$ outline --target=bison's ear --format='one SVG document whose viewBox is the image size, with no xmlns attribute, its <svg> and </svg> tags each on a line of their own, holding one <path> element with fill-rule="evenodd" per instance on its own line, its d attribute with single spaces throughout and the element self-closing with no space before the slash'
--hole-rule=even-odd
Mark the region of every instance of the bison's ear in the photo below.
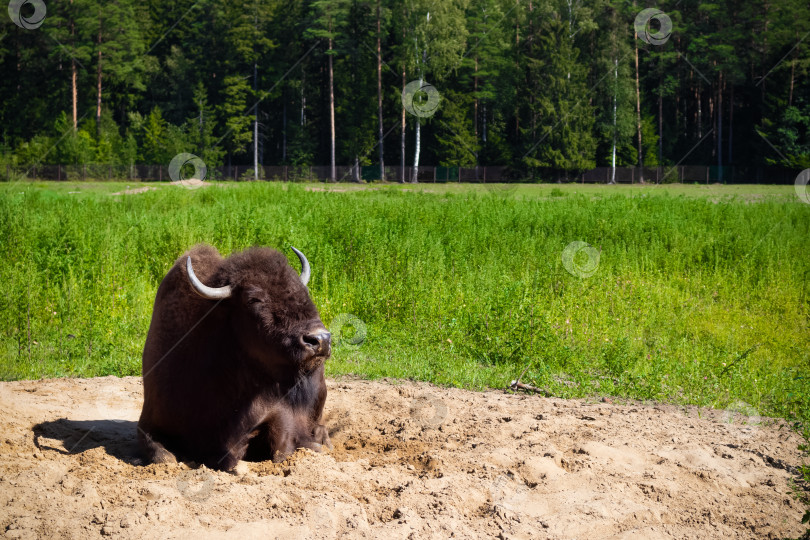
<svg viewBox="0 0 810 540">
<path fill-rule="evenodd" d="M 296 253 L 301 263 L 302 267 L 300 278 L 304 286 L 307 286 L 311 273 L 310 265 L 307 259 L 303 253 L 294 247 L 290 246 L 292 250 Z"/>
<path fill-rule="evenodd" d="M 187 272 L 191 285 L 198 294 L 204 298 L 214 300 L 219 300 L 229 298 L 232 294 L 232 288 L 229 286 L 215 288 L 204 285 L 197 277 L 193 271 L 191 258 L 190 255 L 187 259 Z"/>
</svg>

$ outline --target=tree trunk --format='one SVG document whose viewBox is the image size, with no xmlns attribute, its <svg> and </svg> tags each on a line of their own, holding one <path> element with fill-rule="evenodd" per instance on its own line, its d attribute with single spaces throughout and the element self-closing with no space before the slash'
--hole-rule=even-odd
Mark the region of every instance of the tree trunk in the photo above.
<svg viewBox="0 0 810 540">
<path fill-rule="evenodd" d="M 258 104 L 257 102 L 254 113 L 254 180 L 259 180 L 258 165 Z M 256 95 L 257 89 L 257 64 L 254 60 L 254 69 L 253 82 L 254 96 Z"/>
<path fill-rule="evenodd" d="M 421 138 L 420 140 L 421 132 L 421 126 L 418 117 L 415 123 L 415 145 L 414 164 L 412 174 L 411 183 L 418 183 L 418 173 L 419 161 L 421 145 Z M 419 86 L 421 89 L 423 80 L 420 75 Z"/>
<path fill-rule="evenodd" d="M 403 105 L 401 112 L 401 149 L 400 172 L 400 183 L 406 183 L 405 174 L 406 152 L 406 111 Z M 403 59 L 402 70 L 402 92 L 404 96 L 406 84 L 406 65 Z M 407 36 L 405 25 L 403 25 L 403 42 Z M 407 20 L 405 8 L 403 6 L 403 21 Z"/>
<path fill-rule="evenodd" d="M 282 89 L 283 110 L 282 139 L 282 163 L 286 164 L 287 156 L 287 109 L 286 88 L 286 84 Z"/>
<path fill-rule="evenodd" d="M 611 171 L 611 177 L 610 184 L 615 184 L 616 152 L 616 134 L 617 112 L 617 79 L 618 59 L 614 57 L 614 85 L 613 108 L 612 152 Z"/>
<path fill-rule="evenodd" d="M 769 21 L 768 17 L 769 11 L 770 3 L 766 1 L 763 6 L 764 12 L 764 23 L 762 35 L 763 35 L 762 60 L 760 63 L 761 66 L 767 66 L 768 50 L 768 41 L 767 41 Z M 764 103 L 766 98 L 766 89 L 765 91 L 766 81 L 764 77 L 761 81 L 761 102 Z"/>
<path fill-rule="evenodd" d="M 381 0 L 377 0 L 376 12 L 377 20 L 377 79 L 378 101 L 378 136 L 380 177 L 381 181 L 385 181 L 384 152 L 383 141 L 384 137 L 383 130 L 384 129 L 383 122 L 382 89 L 382 84 L 381 80 L 382 76 L 381 44 L 381 9 L 380 4 Z"/>
<path fill-rule="evenodd" d="M 478 59 L 476 54 L 474 61 L 474 75 L 473 79 L 474 83 L 474 135 L 477 142 L 478 139 L 478 117 L 479 109 L 478 86 Z"/>
<path fill-rule="evenodd" d="M 697 101 L 697 112 L 695 112 L 695 124 L 697 125 L 698 133 L 698 139 L 703 138 L 703 117 L 702 119 L 703 112 L 700 107 L 702 100 L 700 96 L 700 81 L 697 81 L 697 84 L 695 86 L 695 101 Z"/>
<path fill-rule="evenodd" d="M 487 115 L 486 106 L 485 100 L 482 104 L 482 142 L 486 144 L 487 138 L 487 130 L 486 119 Z"/>
<path fill-rule="evenodd" d="M 406 142 L 406 111 L 403 105 L 401 112 L 401 150 L 400 183 L 405 183 Z M 405 66 L 403 62 L 402 81 L 403 88 L 402 92 L 405 93 L 406 78 Z"/>
<path fill-rule="evenodd" d="M 791 72 L 790 79 L 789 94 L 788 107 L 792 106 L 792 102 L 794 87 L 795 73 L 795 69 L 796 57 L 798 53 L 798 47 L 794 47 L 794 57 L 791 62 Z M 798 29 L 796 32 L 796 38 L 798 41 Z"/>
<path fill-rule="evenodd" d="M 304 127 L 306 122 L 306 110 L 305 85 L 305 80 L 306 70 L 302 68 L 301 93 L 301 106 L 300 123 L 301 127 Z"/>
<path fill-rule="evenodd" d="M 682 69 L 678 68 L 677 71 L 677 90 L 674 95 L 675 101 L 675 107 L 674 111 L 675 117 L 675 137 L 677 141 L 681 137 L 680 124 L 680 103 L 682 84 Z M 680 50 L 681 46 L 680 37 L 676 38 L 677 49 Z M 684 121 L 683 137 L 686 138 L 686 121 Z M 679 64 L 681 58 L 679 54 L 678 58 Z"/>
<path fill-rule="evenodd" d="M 730 97 L 729 116 L 728 139 L 728 154 L 727 161 L 731 166 L 733 163 L 732 153 L 733 149 L 733 121 L 734 99 L 734 87 L 733 83 L 730 87 Z"/>
<path fill-rule="evenodd" d="M 635 56 L 635 76 L 637 100 L 637 125 L 638 147 L 638 159 L 640 175 L 639 176 L 639 181 L 641 184 L 645 184 L 643 171 L 644 163 L 643 158 L 642 135 L 642 130 L 640 106 L 640 94 L 639 71 L 639 63 L 637 39 L 637 34 L 634 34 Z"/>
<path fill-rule="evenodd" d="M 101 13 L 99 10 L 99 24 L 97 40 L 98 51 L 97 74 L 97 106 L 96 117 L 97 139 L 100 139 L 101 133 L 101 114 L 102 92 L 102 52 L 101 48 L 102 40 L 102 22 Z"/>
<path fill-rule="evenodd" d="M 722 101 L 723 85 L 722 70 L 718 74 L 718 90 L 717 113 L 717 124 L 718 128 L 717 139 L 717 154 L 718 176 L 718 182 L 722 183 L 723 179 L 722 162 L 723 164 L 722 151 L 722 135 L 723 131 L 722 122 Z"/>
<path fill-rule="evenodd" d="M 329 88 L 330 110 L 330 182 L 336 182 L 336 165 L 335 146 L 336 142 L 335 133 L 335 108 L 334 91 L 333 68 L 332 54 L 328 54 Z M 332 39 L 328 38 L 329 52 L 332 52 Z M 331 22 L 330 24 L 330 33 L 331 31 Z"/>
<path fill-rule="evenodd" d="M 658 98 L 659 142 L 659 154 L 658 158 L 659 164 L 663 163 L 663 111 L 662 100 L 663 76 L 661 71 L 659 71 L 659 87 Z"/>
<path fill-rule="evenodd" d="M 78 108 L 77 105 L 78 96 L 77 87 L 77 71 L 75 58 L 71 54 L 71 85 L 72 107 L 72 116 L 74 133 L 77 129 L 78 116 L 77 113 Z M 71 42 L 71 46 L 75 51 L 75 22 L 71 19 L 70 24 Z M 73 0 L 70 0 L 70 4 L 73 5 Z"/>
<path fill-rule="evenodd" d="M 520 67 L 519 60 L 520 56 L 519 43 L 519 32 L 520 24 L 516 16 L 516 44 L 515 49 L 516 55 L 516 73 L 519 81 L 520 75 Z M 516 144 L 520 140 L 519 131 L 520 118 L 519 113 L 519 99 L 516 99 L 515 110 L 515 140 Z M 520 5 L 520 0 L 516 0 L 516 7 Z M 516 95 L 518 90 L 516 89 Z"/>
<path fill-rule="evenodd" d="M 715 112 L 715 105 L 716 101 L 715 96 L 713 91 L 710 86 L 708 94 L 709 95 L 708 99 L 709 117 L 712 127 L 711 134 L 712 132 L 712 152 L 711 156 L 713 159 L 716 155 L 716 142 L 717 130 Z"/>
</svg>

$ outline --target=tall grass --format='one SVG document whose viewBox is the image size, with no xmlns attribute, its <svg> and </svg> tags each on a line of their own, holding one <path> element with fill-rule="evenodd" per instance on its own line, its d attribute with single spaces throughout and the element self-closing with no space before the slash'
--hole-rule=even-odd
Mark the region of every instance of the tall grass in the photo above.
<svg viewBox="0 0 810 540">
<path fill-rule="evenodd" d="M 347 312 L 364 321 L 368 333 L 363 344 L 338 346 L 328 364 L 329 374 L 404 377 L 472 388 L 503 387 L 526 369 L 522 380 L 561 396 L 612 395 L 723 407 L 742 400 L 762 413 L 795 419 L 810 410 L 810 280 L 810 207 L 793 197 L 711 199 L 695 193 L 625 190 L 582 193 L 576 186 L 522 188 L 518 191 L 450 189 L 435 193 L 391 188 L 345 192 L 310 191 L 297 184 L 220 184 L 196 190 L 170 187 L 133 195 L 109 195 L 121 186 L 83 186 L 74 194 L 62 186 L 22 184 L 0 185 L 0 280 L 7 292 L 0 298 L 0 375 L 6 379 L 54 376 L 137 375 L 157 284 L 179 255 L 197 242 L 208 242 L 226 254 L 257 244 L 280 248 L 298 265 L 288 246 L 301 248 L 314 266 L 310 290 L 326 325 Z M 573 240 L 585 240 L 600 251 L 599 268 L 590 278 L 580 278 L 564 270 L 562 250 Z"/>
</svg>

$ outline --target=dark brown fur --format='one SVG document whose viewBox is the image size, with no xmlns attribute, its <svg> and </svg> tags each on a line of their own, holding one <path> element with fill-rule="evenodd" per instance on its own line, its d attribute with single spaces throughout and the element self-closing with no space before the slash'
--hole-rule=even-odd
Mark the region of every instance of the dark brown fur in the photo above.
<svg viewBox="0 0 810 540">
<path fill-rule="evenodd" d="M 331 446 L 326 428 L 322 424 L 322 414 L 327 392 L 324 377 L 324 363 L 329 354 L 328 347 L 316 355 L 302 342 L 304 334 L 325 329 L 305 286 L 284 255 L 268 248 L 252 248 L 223 260 L 212 246 L 198 245 L 177 260 L 159 286 L 143 355 L 144 404 L 138 427 L 138 440 L 149 462 L 194 461 L 215 469 L 230 470 L 249 452 L 250 458 L 282 460 L 299 446 L 319 450 L 322 445 Z M 186 270 L 186 259 L 190 254 L 196 276 L 208 287 L 232 286 L 232 297 L 220 301 L 201 298 L 191 286 Z"/>
</svg>

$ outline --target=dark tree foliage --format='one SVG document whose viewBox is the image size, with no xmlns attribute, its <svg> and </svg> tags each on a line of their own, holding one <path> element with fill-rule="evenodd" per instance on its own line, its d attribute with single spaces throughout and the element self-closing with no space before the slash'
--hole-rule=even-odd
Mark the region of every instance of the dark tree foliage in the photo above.
<svg viewBox="0 0 810 540">
<path fill-rule="evenodd" d="M 527 173 L 540 167 L 580 171 L 597 165 L 624 165 L 646 164 L 779 165 L 810 168 L 810 4 L 796 0 L 711 1 L 663 0 L 655 6 L 672 25 L 671 34 L 660 42 L 635 36 L 634 20 L 646 2 L 597 0 L 450 0 L 438 3 L 419 0 L 381 1 L 383 151 L 386 165 L 401 163 L 402 84 L 423 79 L 436 87 L 443 100 L 430 118 L 405 114 L 405 164 L 413 165 L 418 150 L 421 164 L 454 166 L 506 165 Z M 47 16 L 39 28 L 24 29 L 5 16 L 0 31 L 0 147 L 3 164 L 22 167 L 43 163 L 167 164 L 179 151 L 199 154 L 210 167 L 227 164 L 259 164 L 329 165 L 333 145 L 338 165 L 372 165 L 378 162 L 377 0 L 256 0 L 226 3 L 209 1 L 61 0 L 47 3 Z M 651 20 L 646 30 L 659 37 L 659 21 Z M 22 17 L 31 17 L 31 5 L 23 7 Z"/>
</svg>

